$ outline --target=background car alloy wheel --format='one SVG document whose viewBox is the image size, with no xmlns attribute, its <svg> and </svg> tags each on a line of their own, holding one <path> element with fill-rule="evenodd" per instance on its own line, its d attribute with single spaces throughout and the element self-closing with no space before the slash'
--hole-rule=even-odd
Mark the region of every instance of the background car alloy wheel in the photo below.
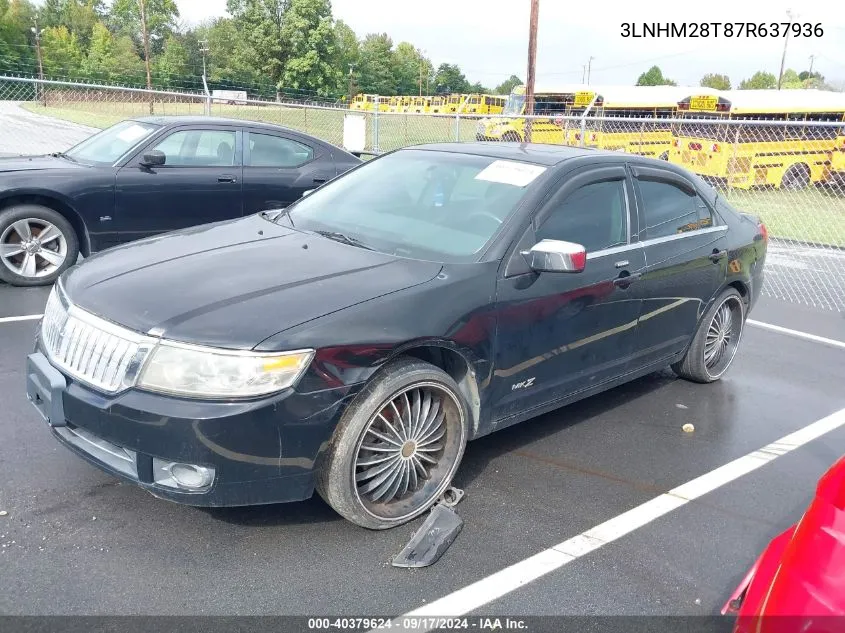
<svg viewBox="0 0 845 633">
<path fill-rule="evenodd" d="M 46 285 L 51 283 L 67 268 L 75 263 L 79 254 L 79 241 L 73 228 L 66 218 L 54 210 L 40 205 L 26 204 L 0 210 L 0 279 L 14 285 L 27 286 Z"/>
<path fill-rule="evenodd" d="M 14 273 L 23 277 L 32 278 L 49 276 L 63 265 L 67 256 L 67 241 L 64 235 L 55 225 L 37 218 L 26 218 L 17 221 L 6 228 L 0 236 L 0 256 L 2 263 Z"/>
<path fill-rule="evenodd" d="M 461 411 L 454 394 L 435 383 L 419 383 L 398 392 L 378 411 L 372 416 L 357 448 L 354 466 L 354 477 L 357 494 L 366 509 L 378 518 L 401 519 L 423 506 L 439 491 L 444 480 L 451 477 L 456 459 L 460 453 L 462 434 Z"/>
</svg>

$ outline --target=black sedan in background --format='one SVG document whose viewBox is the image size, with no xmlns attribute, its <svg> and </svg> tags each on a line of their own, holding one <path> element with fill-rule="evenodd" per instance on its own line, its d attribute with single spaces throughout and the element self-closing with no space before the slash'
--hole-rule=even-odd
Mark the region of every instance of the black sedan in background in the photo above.
<svg viewBox="0 0 845 633">
<path fill-rule="evenodd" d="M 166 499 L 193 505 L 224 506 L 302 500 L 317 490 L 343 517 L 368 528 L 385 529 L 415 518 L 438 500 L 457 470 L 468 441 L 670 365 L 682 377 L 705 384 L 722 378 L 735 356 L 746 319 L 761 292 L 768 234 L 757 218 L 737 212 L 699 178 L 665 162 L 632 156 L 553 146 L 481 143 L 429 145 L 395 151 L 350 171 L 284 210 L 193 228 L 132 243 L 91 258 L 66 272 L 53 289 L 40 327 L 36 351 L 28 359 L 28 395 L 58 440 L 91 462 Z"/>
<path fill-rule="evenodd" d="M 84 257 L 123 242 L 199 224 L 240 217 L 265 210 L 283 208 L 309 191 L 360 163 L 360 159 L 339 148 L 310 136 L 272 124 L 204 117 L 149 117 L 124 121 L 89 138 L 68 151 L 47 156 L 0 158 L 0 279 L 15 285 L 42 285 L 51 283 L 75 261 L 80 251 Z"/>
</svg>

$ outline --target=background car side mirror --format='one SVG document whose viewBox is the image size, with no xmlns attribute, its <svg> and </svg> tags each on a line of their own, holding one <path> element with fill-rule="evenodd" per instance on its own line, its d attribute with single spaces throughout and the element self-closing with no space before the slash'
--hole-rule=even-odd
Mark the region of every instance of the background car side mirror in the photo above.
<svg viewBox="0 0 845 633">
<path fill-rule="evenodd" d="M 160 150 L 152 150 L 144 154 L 142 165 L 148 167 L 165 165 L 166 161 L 166 156 L 164 152 Z"/>
<path fill-rule="evenodd" d="M 530 250 L 521 252 L 534 272 L 557 272 L 578 273 L 584 271 L 586 264 L 586 248 L 582 245 L 564 241 L 545 239 L 533 246 Z"/>
</svg>

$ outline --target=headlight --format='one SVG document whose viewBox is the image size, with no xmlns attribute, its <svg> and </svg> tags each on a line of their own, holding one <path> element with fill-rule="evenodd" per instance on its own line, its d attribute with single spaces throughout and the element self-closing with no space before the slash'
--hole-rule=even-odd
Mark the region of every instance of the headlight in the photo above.
<svg viewBox="0 0 845 633">
<path fill-rule="evenodd" d="M 137 386 L 155 391 L 200 398 L 225 398 L 267 395 L 293 386 L 307 368 L 314 354 L 313 349 L 279 353 L 262 353 L 235 351 L 164 341 L 160 342 L 151 353 L 137 382 Z"/>
</svg>

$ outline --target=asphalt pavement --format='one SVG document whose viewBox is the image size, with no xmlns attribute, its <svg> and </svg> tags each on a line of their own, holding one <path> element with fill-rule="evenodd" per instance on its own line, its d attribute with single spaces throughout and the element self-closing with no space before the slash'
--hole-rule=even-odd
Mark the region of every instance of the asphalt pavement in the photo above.
<svg viewBox="0 0 845 633">
<path fill-rule="evenodd" d="M 199 614 L 396 615 L 416 609 L 633 508 L 662 493 L 845 407 L 845 349 L 748 326 L 733 369 L 715 385 L 690 384 L 664 371 L 471 443 L 455 483 L 468 493 L 457 509 L 466 526 L 444 557 L 430 569 L 404 570 L 389 565 L 422 520 L 387 532 L 371 532 L 346 523 L 318 498 L 303 503 L 232 509 L 199 509 L 170 504 L 98 471 L 57 444 L 24 397 L 23 362 L 32 345 L 37 321 L 7 321 L 8 317 L 40 313 L 48 291 L 0 286 L 0 511 L 0 606 L 2 614 Z M 570 564 L 483 606 L 479 614 L 715 614 L 765 544 L 801 516 L 818 478 L 842 453 L 845 434 L 840 428 Z M 802 331 L 845 339 L 839 313 L 814 311 L 801 316 Z M 751 318 L 789 327 L 790 312 L 780 301 L 766 300 Z M 681 431 L 686 422 L 695 425 L 693 434 Z"/>
<path fill-rule="evenodd" d="M 33 113 L 21 107 L 19 102 L 7 101 L 0 101 L 0 155 L 41 154 L 67 150 L 99 130 L 54 118 Z"/>
</svg>

